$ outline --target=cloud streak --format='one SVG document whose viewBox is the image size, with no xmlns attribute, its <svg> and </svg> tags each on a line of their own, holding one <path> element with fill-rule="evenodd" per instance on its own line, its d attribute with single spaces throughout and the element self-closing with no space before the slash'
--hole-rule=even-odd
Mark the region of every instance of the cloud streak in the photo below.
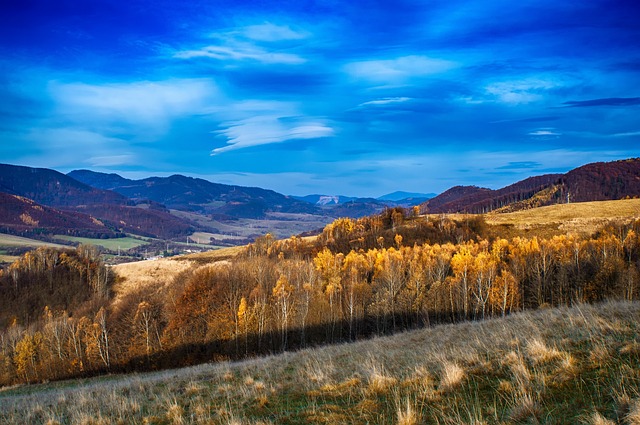
<svg viewBox="0 0 640 425">
<path fill-rule="evenodd" d="M 611 106 L 618 106 L 622 107 L 629 106 L 635 106 L 640 105 L 640 97 L 633 97 L 631 98 L 609 98 L 595 99 L 583 101 L 568 101 L 563 103 L 564 107 L 570 108 L 581 107 L 588 107 Z"/>
<path fill-rule="evenodd" d="M 418 55 L 411 55 L 390 59 L 379 59 L 351 62 L 344 67 L 347 74 L 356 79 L 362 79 L 373 83 L 382 84 L 405 84 L 416 78 L 431 76 L 444 73 L 457 67 L 456 63 L 448 60 Z"/>
</svg>

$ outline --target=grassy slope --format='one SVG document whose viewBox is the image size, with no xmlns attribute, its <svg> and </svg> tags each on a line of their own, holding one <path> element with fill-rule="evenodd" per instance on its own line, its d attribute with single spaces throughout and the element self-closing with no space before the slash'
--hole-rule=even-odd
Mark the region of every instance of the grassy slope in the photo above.
<svg viewBox="0 0 640 425">
<path fill-rule="evenodd" d="M 506 233 L 514 233 L 510 236 L 526 234 L 530 233 L 545 236 L 550 236 L 555 234 L 578 233 L 590 234 L 611 220 L 627 221 L 640 218 L 640 199 L 631 199 L 627 200 L 604 201 L 554 205 L 509 213 L 493 213 L 485 215 L 487 224 L 501 226 Z"/>
<path fill-rule="evenodd" d="M 174 278 L 180 273 L 199 264 L 224 261 L 236 255 L 244 248 L 240 247 L 231 247 L 199 253 L 154 260 L 126 263 L 112 266 L 118 277 L 117 282 L 114 287 L 114 305 L 128 294 L 135 291 L 145 289 L 155 292 L 171 284 Z"/>
<path fill-rule="evenodd" d="M 640 424 L 640 303 L 609 303 L 596 306 L 582 306 L 521 313 L 502 319 L 442 326 L 366 341 L 307 350 L 237 363 L 213 364 L 156 373 L 106 377 L 0 390 L 0 423 L 142 423 L 281 424 L 312 423 L 441 424 L 480 423 L 610 424 L 604 418 L 626 424 Z"/>
<path fill-rule="evenodd" d="M 41 246 L 47 246 L 57 248 L 70 248 L 68 246 L 52 243 L 6 234 L 0 234 L 0 262 L 12 262 L 18 259 L 18 256 L 3 255 L 3 248 L 11 248 L 20 247 L 36 249 Z"/>
</svg>

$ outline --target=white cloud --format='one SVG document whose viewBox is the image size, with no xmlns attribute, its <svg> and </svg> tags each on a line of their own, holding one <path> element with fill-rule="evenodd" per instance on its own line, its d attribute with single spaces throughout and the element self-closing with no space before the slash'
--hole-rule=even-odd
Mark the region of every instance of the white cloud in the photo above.
<svg viewBox="0 0 640 425">
<path fill-rule="evenodd" d="M 423 77 L 443 73 L 457 67 L 456 63 L 451 61 L 423 56 L 412 55 L 401 57 L 395 59 L 362 61 L 349 63 L 345 67 L 346 72 L 355 78 L 368 80 L 376 83 L 389 84 L 402 84 L 415 77 Z"/>
<path fill-rule="evenodd" d="M 94 167 L 103 167 L 125 165 L 132 165 L 136 164 L 135 156 L 130 154 L 123 154 L 121 155 L 117 155 L 95 156 L 88 159 L 88 163 L 89 163 Z"/>
<path fill-rule="evenodd" d="M 273 42 L 287 40 L 298 40 L 307 38 L 310 34 L 304 31 L 295 30 L 287 25 L 278 25 L 267 22 L 263 24 L 246 26 L 238 31 L 247 38 L 258 41 Z"/>
<path fill-rule="evenodd" d="M 293 65 L 305 63 L 306 59 L 294 54 L 269 51 L 247 43 L 235 43 L 237 44 L 226 46 L 217 46 L 213 45 L 204 47 L 196 50 L 189 50 L 177 52 L 174 57 L 182 59 L 201 58 L 208 58 L 226 61 L 240 61 L 249 60 L 269 64 L 278 64 Z"/>
<path fill-rule="evenodd" d="M 528 136 L 536 138 L 541 138 L 545 139 L 552 138 L 557 138 L 563 134 L 559 132 L 554 128 L 540 128 L 535 130 L 528 132 L 527 134 Z"/>
<path fill-rule="evenodd" d="M 334 136 L 334 130 L 321 120 L 307 117 L 290 117 L 278 115 L 258 115 L 230 122 L 223 123 L 224 129 L 215 132 L 227 138 L 227 145 L 213 150 L 210 155 L 215 155 L 234 150 L 255 146 L 277 143 L 297 139 L 312 139 Z"/>
<path fill-rule="evenodd" d="M 175 52 L 173 57 L 180 59 L 206 58 L 230 62 L 250 61 L 269 64 L 295 65 L 305 63 L 306 59 L 296 54 L 284 52 L 282 50 L 273 48 L 272 43 L 279 42 L 278 47 L 287 42 L 299 40 L 309 37 L 309 33 L 299 30 L 295 30 L 288 26 L 268 23 L 236 28 L 230 31 L 211 34 L 211 38 L 218 40 L 218 43 L 192 49 L 188 49 Z M 265 43 L 271 44 L 267 47 L 263 46 Z"/>
<path fill-rule="evenodd" d="M 24 136 L 23 143 L 38 146 L 39 150 L 38 156 L 23 159 L 33 166 L 56 167 L 75 167 L 82 166 L 87 167 L 100 166 L 133 165 L 140 163 L 136 154 L 130 152 L 128 142 L 120 138 L 106 136 L 97 132 L 72 128 L 42 128 L 33 130 Z M 117 154 L 113 152 L 122 152 Z"/>
<path fill-rule="evenodd" d="M 486 86 L 485 90 L 487 94 L 501 102 L 509 104 L 525 104 L 539 101 L 543 99 L 543 94 L 551 89 L 561 86 L 561 83 L 548 79 L 528 78 L 525 79 L 492 83 Z"/>
<path fill-rule="evenodd" d="M 412 98 L 406 97 L 392 97 L 386 98 L 378 99 L 362 103 L 357 107 L 378 106 L 382 106 L 391 104 L 404 103 L 412 100 Z"/>
<path fill-rule="evenodd" d="M 131 124 L 164 125 L 166 121 L 174 117 L 201 113 L 210 99 L 218 97 L 217 88 L 210 80 L 200 79 L 181 79 L 183 80 L 147 81 L 128 83 L 96 84 L 51 82 L 49 88 L 50 92 L 58 107 L 58 111 L 69 118 L 85 121 L 89 119 L 126 122 Z"/>
</svg>

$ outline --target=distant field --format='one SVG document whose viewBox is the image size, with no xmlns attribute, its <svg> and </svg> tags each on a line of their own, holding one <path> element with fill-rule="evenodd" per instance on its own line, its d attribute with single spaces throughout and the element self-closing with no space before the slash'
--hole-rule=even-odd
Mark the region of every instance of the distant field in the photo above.
<svg viewBox="0 0 640 425">
<path fill-rule="evenodd" d="M 279 238 L 285 238 L 305 232 L 323 228 L 334 219 L 333 218 L 304 214 L 269 213 L 266 219 L 242 219 L 227 221 L 219 221 L 213 220 L 203 215 L 194 213 L 172 210 L 173 215 L 191 220 L 203 226 L 217 229 L 221 239 L 230 239 L 234 236 L 240 238 L 252 238 L 258 235 L 263 235 L 269 232 Z"/>
<path fill-rule="evenodd" d="M 103 247 L 110 250 L 115 251 L 119 249 L 126 250 L 148 244 L 147 241 L 131 237 L 107 239 L 98 239 L 78 237 L 74 237 L 62 235 L 53 236 L 57 239 L 85 244 L 89 244 Z"/>
<path fill-rule="evenodd" d="M 59 244 L 41 241 L 12 235 L 4 234 L 0 234 L 0 247 L 36 247 L 45 246 L 61 248 L 68 248 L 68 246 L 63 245 Z"/>
<path fill-rule="evenodd" d="M 6 234 L 0 234 L 0 263 L 4 262 L 8 263 L 17 260 L 19 256 L 6 255 L 5 249 L 10 248 L 22 247 L 27 248 L 35 248 L 43 246 L 47 246 L 57 248 L 68 248 L 68 246 L 52 243 Z"/>
<path fill-rule="evenodd" d="M 486 222 L 491 225 L 512 226 L 514 230 L 529 232 L 538 232 L 543 234 L 572 233 L 592 233 L 600 227 L 613 220 L 629 221 L 635 219 L 640 219 L 640 199 L 590 202 L 567 204 L 561 204 L 502 214 L 498 213 L 485 214 Z"/>
</svg>

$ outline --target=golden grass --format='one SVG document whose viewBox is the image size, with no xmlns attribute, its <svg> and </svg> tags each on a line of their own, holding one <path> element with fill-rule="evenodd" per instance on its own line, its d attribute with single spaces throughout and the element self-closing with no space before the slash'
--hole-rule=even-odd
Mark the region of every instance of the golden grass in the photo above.
<svg viewBox="0 0 640 425">
<path fill-rule="evenodd" d="M 627 221 L 640 218 L 640 199 L 589 202 L 553 205 L 508 213 L 490 213 L 485 215 L 486 222 L 491 225 L 512 226 L 519 231 L 533 231 L 537 228 L 546 227 L 552 232 L 563 233 L 592 233 L 600 227 L 613 220 Z"/>
<path fill-rule="evenodd" d="M 148 260 L 121 264 L 113 266 L 112 269 L 117 275 L 117 281 L 113 288 L 114 294 L 113 306 L 117 305 L 129 293 L 144 289 L 155 291 L 165 287 L 171 283 L 176 275 L 195 266 L 194 262 L 182 260 L 178 261 L 171 259 L 159 259 L 157 260 Z"/>
<path fill-rule="evenodd" d="M 115 297 L 113 302 L 116 306 L 122 299 L 132 292 L 142 290 L 159 291 L 169 286 L 177 275 L 187 270 L 194 269 L 203 264 L 223 264 L 240 253 L 245 247 L 231 247 L 210 251 L 167 258 L 126 263 L 113 266 L 112 270 L 116 273 L 118 279 L 113 289 Z"/>
<path fill-rule="evenodd" d="M 153 373 L 107 377 L 11 388 L 0 391 L 0 423 L 54 423 L 255 424 L 339 423 L 360 424 L 476 423 L 495 424 L 543 423 L 566 424 L 640 424 L 640 360 L 633 348 L 639 337 L 640 303 L 607 303 L 599 305 L 523 312 L 505 318 L 412 331 L 388 337 L 311 349 L 234 363 L 219 363 Z"/>
</svg>

